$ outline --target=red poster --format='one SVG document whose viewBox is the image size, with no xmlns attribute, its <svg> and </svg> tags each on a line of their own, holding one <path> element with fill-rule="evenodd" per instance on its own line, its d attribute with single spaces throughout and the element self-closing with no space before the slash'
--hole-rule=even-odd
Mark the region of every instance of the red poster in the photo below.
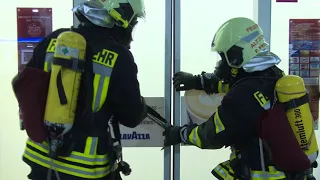
<svg viewBox="0 0 320 180">
<path fill-rule="evenodd" d="M 37 43 L 41 41 L 45 36 L 49 35 L 52 31 L 52 8 L 17 8 L 17 31 L 18 53 L 18 71 L 21 71 L 33 55 L 33 50 Z M 20 114 L 20 121 L 22 122 L 21 112 Z M 23 129 L 23 126 L 21 122 L 21 129 Z"/>
<path fill-rule="evenodd" d="M 50 34 L 52 31 L 52 8 L 17 8 L 17 27 L 18 51 L 19 59 L 18 64 L 19 72 L 29 60 L 32 55 L 33 49 L 38 42 L 42 40 L 45 36 Z"/>
<path fill-rule="evenodd" d="M 310 102 L 310 106 L 314 120 L 319 120 L 319 83 L 320 61 L 320 19 L 291 19 L 289 22 L 289 74 L 298 75 L 304 79 L 307 90 L 308 88 Z"/>
<path fill-rule="evenodd" d="M 298 2 L 298 0 L 276 0 L 276 2 Z"/>
</svg>

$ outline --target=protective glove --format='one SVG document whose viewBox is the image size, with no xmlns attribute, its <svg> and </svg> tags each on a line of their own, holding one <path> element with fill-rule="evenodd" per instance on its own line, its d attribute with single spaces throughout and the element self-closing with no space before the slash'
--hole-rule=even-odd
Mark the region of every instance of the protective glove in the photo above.
<svg viewBox="0 0 320 180">
<path fill-rule="evenodd" d="M 184 72 L 181 71 L 174 74 L 173 80 L 173 84 L 177 92 L 178 91 L 182 91 L 194 89 L 202 89 L 201 78 L 200 80 L 200 75 L 194 75 L 190 73 Z M 182 85 L 184 86 L 181 86 Z"/>
<path fill-rule="evenodd" d="M 182 142 L 180 134 L 180 131 L 182 127 L 178 126 L 174 126 L 170 125 L 171 126 L 166 127 L 164 133 L 163 131 L 163 136 L 165 136 L 164 144 L 164 148 L 169 146 L 178 144 Z"/>
<path fill-rule="evenodd" d="M 220 93 L 218 91 L 218 84 L 220 80 L 219 79 L 214 73 L 210 73 L 202 72 L 201 77 L 202 75 L 203 86 L 203 90 L 208 94 Z"/>
</svg>

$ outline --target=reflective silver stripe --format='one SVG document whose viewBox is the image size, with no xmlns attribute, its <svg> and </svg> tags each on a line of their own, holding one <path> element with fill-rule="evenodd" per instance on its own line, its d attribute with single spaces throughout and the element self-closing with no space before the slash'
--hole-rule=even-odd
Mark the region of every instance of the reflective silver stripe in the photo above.
<svg viewBox="0 0 320 180">
<path fill-rule="evenodd" d="M 285 178 L 285 174 L 284 173 L 279 171 L 280 172 L 274 173 L 270 173 L 266 172 L 262 174 L 253 172 L 252 175 L 253 180 L 255 178 L 278 178 L 280 179 Z"/>
<path fill-rule="evenodd" d="M 251 179 L 257 179 L 255 180 L 266 179 L 270 179 L 277 180 L 275 179 L 281 180 L 279 179 L 284 179 L 286 178 L 284 173 L 280 171 L 277 171 L 273 166 L 269 166 L 270 171 L 267 171 L 263 173 L 262 171 L 251 171 Z M 226 166 L 230 168 L 229 165 L 230 165 L 230 161 L 225 161 L 227 162 L 224 162 L 215 167 L 214 170 L 216 172 L 219 174 L 219 173 L 225 177 L 221 177 L 225 179 L 228 175 L 232 177 L 233 177 L 231 173 L 230 175 L 230 171 L 233 169 L 228 170 L 221 166 L 221 164 Z"/>
<path fill-rule="evenodd" d="M 193 132 L 192 140 L 193 142 L 191 143 L 196 144 L 197 144 L 197 133 L 194 129 L 192 132 Z"/>
<path fill-rule="evenodd" d="M 98 138 L 96 137 L 92 137 L 92 142 L 90 146 L 91 146 L 90 149 L 90 155 L 94 155 L 95 153 L 96 148 L 97 146 Z"/>
<path fill-rule="evenodd" d="M 270 109 L 271 107 L 271 105 L 270 100 L 266 105 L 265 104 L 263 108 L 266 110 Z"/>
<path fill-rule="evenodd" d="M 228 173 L 227 175 L 225 171 L 224 170 L 224 168 L 223 170 L 219 164 L 214 170 L 218 172 L 225 177 L 227 177 Z"/>
<path fill-rule="evenodd" d="M 222 84 L 221 87 L 223 93 L 227 92 L 226 91 L 226 88 L 225 90 L 226 86 L 225 84 Z"/>
<path fill-rule="evenodd" d="M 113 69 L 109 67 L 93 62 L 93 73 L 95 74 L 99 74 L 100 76 L 99 80 L 98 87 L 94 87 L 94 89 L 96 92 L 95 102 L 93 108 L 93 112 L 94 112 L 98 111 L 100 103 L 102 99 L 101 100 L 102 93 L 104 82 L 106 77 L 110 77 Z"/>
<path fill-rule="evenodd" d="M 46 52 L 45 61 L 47 64 L 48 72 L 51 71 L 51 64 L 53 60 L 54 53 L 48 52 L 47 54 Z"/>
<path fill-rule="evenodd" d="M 218 128 L 218 131 L 216 132 L 217 134 L 223 131 L 225 129 L 223 129 L 221 124 L 218 120 L 216 123 L 216 124 Z"/>
<path fill-rule="evenodd" d="M 188 138 L 191 143 L 198 147 L 201 147 L 201 140 L 198 135 L 198 126 L 194 128 L 189 135 L 189 138 Z"/>
<path fill-rule="evenodd" d="M 93 112 L 94 112 L 98 111 L 100 103 L 102 92 L 104 80 L 104 77 L 101 77 L 100 76 L 99 81 L 97 89 L 95 89 L 96 93 L 95 102 L 94 100 L 95 104 L 94 102 Z"/>
<path fill-rule="evenodd" d="M 76 155 L 72 153 L 67 157 L 73 159 L 78 160 L 94 163 L 98 162 L 103 163 L 108 163 L 109 161 L 108 157 L 106 156 L 103 158 L 96 157 L 92 158 L 84 156 L 82 156 Z M 44 149 L 48 152 L 49 152 L 49 146 L 43 144 L 37 143 L 33 141 L 30 139 L 27 140 L 29 141 Z M 92 148 L 92 145 L 95 143 L 92 143 L 91 146 Z M 95 140 L 91 141 L 94 142 L 94 141 Z M 96 140 L 95 142 L 97 142 Z"/>
<path fill-rule="evenodd" d="M 25 155 L 29 156 L 31 159 L 30 159 L 27 157 L 25 157 L 32 161 L 33 158 L 34 159 L 42 163 L 44 164 L 42 165 L 46 165 L 51 167 L 56 168 L 56 170 L 61 172 L 61 171 L 66 173 L 68 172 L 75 173 L 94 177 L 98 175 L 104 175 L 109 173 L 111 168 L 107 167 L 104 169 L 99 171 L 95 170 L 94 171 L 94 172 L 85 171 L 74 168 L 64 166 L 60 165 L 57 163 L 51 163 L 49 157 L 48 160 L 39 157 L 31 153 L 26 150 L 25 153 Z M 86 168 L 86 169 L 91 170 L 93 169 Z M 67 172 L 65 172 L 66 170 Z"/>
<path fill-rule="evenodd" d="M 218 112 L 218 108 L 216 112 L 216 114 L 214 116 L 214 123 L 216 127 L 216 134 L 217 134 L 225 130 L 225 128 L 221 120 L 220 119 Z"/>
<path fill-rule="evenodd" d="M 227 93 L 227 87 L 230 85 L 228 84 L 222 84 L 221 87 L 222 93 Z"/>
<path fill-rule="evenodd" d="M 96 74 L 98 74 L 105 77 L 110 77 L 113 69 L 109 67 L 105 66 L 95 62 L 93 62 L 93 72 Z"/>
</svg>

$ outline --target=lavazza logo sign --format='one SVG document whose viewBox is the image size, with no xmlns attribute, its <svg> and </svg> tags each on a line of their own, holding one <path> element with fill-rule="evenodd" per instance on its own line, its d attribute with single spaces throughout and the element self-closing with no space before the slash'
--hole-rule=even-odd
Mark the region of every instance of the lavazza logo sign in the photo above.
<svg viewBox="0 0 320 180">
<path fill-rule="evenodd" d="M 121 140 L 150 140 L 150 134 L 148 133 L 139 133 L 135 131 L 131 132 L 133 133 L 122 133 L 121 136 Z"/>
</svg>

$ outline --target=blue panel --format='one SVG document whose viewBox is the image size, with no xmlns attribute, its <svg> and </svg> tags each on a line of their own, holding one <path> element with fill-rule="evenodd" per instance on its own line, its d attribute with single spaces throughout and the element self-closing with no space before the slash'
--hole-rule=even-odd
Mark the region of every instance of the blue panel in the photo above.
<svg viewBox="0 0 320 180">
<path fill-rule="evenodd" d="M 39 42 L 44 38 L 18 38 L 17 41 L 20 42 Z"/>
</svg>

